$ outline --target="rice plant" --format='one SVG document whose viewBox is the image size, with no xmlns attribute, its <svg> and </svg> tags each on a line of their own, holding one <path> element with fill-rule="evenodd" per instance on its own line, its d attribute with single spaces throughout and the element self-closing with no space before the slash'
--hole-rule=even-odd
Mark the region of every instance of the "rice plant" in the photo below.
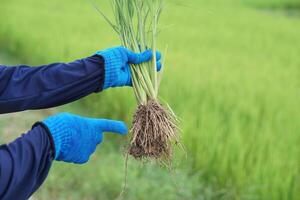
<svg viewBox="0 0 300 200">
<path fill-rule="evenodd" d="M 138 104 L 133 120 L 131 144 L 129 150 L 129 154 L 136 158 L 153 158 L 157 159 L 166 158 L 171 158 L 172 150 L 172 141 L 178 142 L 177 120 L 175 115 L 167 104 L 164 107 L 158 100 L 158 95 L 159 87 L 162 76 L 162 72 L 157 72 L 156 56 L 158 29 L 158 24 L 163 8 L 163 0 L 110 0 L 112 11 L 114 16 L 114 20 L 110 20 L 103 12 L 98 9 L 99 12 L 115 31 L 118 35 L 123 46 L 135 52 L 142 52 L 146 50 L 152 49 L 153 53 L 153 58 L 151 62 L 131 66 L 133 88 Z"/>
</svg>

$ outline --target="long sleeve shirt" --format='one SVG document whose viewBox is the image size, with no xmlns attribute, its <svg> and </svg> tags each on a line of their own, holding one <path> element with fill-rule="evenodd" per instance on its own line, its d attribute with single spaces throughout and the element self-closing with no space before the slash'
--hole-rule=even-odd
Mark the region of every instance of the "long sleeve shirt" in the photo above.
<svg viewBox="0 0 300 200">
<path fill-rule="evenodd" d="M 0 114 L 27 110 L 48 108 L 65 104 L 76 100 L 92 93 L 101 91 L 103 86 L 105 73 L 104 72 L 104 61 L 102 57 L 97 55 L 79 60 L 69 63 L 58 63 L 36 67 L 22 66 L 9 67 L 0 65 Z M 0 200 L 20 200 L 27 199 L 36 191 L 46 178 L 52 164 L 54 147 L 51 136 L 47 128 L 38 122 L 31 130 L 14 141 L 0 146 Z"/>
</svg>

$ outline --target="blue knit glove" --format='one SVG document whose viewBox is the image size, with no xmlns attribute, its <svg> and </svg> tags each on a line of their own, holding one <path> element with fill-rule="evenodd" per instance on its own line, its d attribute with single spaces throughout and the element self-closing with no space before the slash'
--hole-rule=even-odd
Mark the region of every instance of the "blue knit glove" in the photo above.
<svg viewBox="0 0 300 200">
<path fill-rule="evenodd" d="M 118 133 L 122 135 L 127 134 L 127 127 L 124 122 L 102 119 L 98 119 L 86 118 L 66 113 L 62 113 L 54 116 L 52 116 L 43 121 L 43 122 L 48 128 L 52 136 L 55 148 L 55 160 L 69 162 L 78 164 L 82 164 L 87 162 L 89 158 L 96 150 L 96 146 L 102 142 L 103 138 L 103 132 L 111 132 Z"/>
<path fill-rule="evenodd" d="M 138 64 L 152 60 L 152 51 L 148 50 L 142 53 L 135 53 L 123 47 L 116 47 L 105 50 L 96 52 L 97 55 L 101 55 L 105 61 L 105 79 L 103 89 L 106 89 L 112 87 L 128 86 L 132 86 L 130 67 L 130 64 Z M 161 61 L 160 63 L 161 56 L 160 52 L 156 52 L 157 64 L 157 71 L 160 71 L 161 67 Z"/>
</svg>

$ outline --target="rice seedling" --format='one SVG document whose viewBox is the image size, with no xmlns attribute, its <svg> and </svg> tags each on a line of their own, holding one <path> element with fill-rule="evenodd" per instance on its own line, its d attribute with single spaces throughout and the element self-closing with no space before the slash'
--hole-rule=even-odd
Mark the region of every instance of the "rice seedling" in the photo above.
<svg viewBox="0 0 300 200">
<path fill-rule="evenodd" d="M 158 99 L 159 86 L 162 78 L 162 72 L 157 72 L 156 54 L 157 46 L 158 24 L 163 8 L 163 0 L 110 0 L 113 13 L 115 20 L 110 20 L 101 10 L 97 9 L 99 12 L 115 31 L 118 35 L 123 46 L 135 52 L 142 52 L 146 50 L 152 49 L 153 53 L 153 58 L 151 62 L 130 66 L 132 75 L 132 81 L 134 93 L 138 104 L 137 109 L 133 117 L 133 123 L 131 131 L 132 135 L 131 141 L 128 153 L 137 159 L 150 158 L 157 160 L 169 160 L 172 156 L 172 147 L 173 143 L 179 144 L 179 140 L 177 123 L 177 119 L 175 114 L 167 104 L 163 105 Z"/>
</svg>

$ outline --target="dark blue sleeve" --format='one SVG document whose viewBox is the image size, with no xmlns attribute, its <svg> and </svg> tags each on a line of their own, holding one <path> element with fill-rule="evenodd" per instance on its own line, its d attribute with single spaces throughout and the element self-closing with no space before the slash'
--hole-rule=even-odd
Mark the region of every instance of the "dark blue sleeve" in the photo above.
<svg viewBox="0 0 300 200">
<path fill-rule="evenodd" d="M 26 110 L 47 108 L 62 105 L 76 100 L 94 92 L 97 92 L 102 90 L 105 75 L 104 70 L 104 59 L 100 56 L 97 55 L 75 61 L 70 63 L 58 63 L 36 67 L 22 66 L 9 67 L 0 65 L 0 114 Z"/>
<path fill-rule="evenodd" d="M 48 134 L 46 129 L 41 126 L 43 125 L 37 125 L 30 131 L 9 144 L 0 146 L 0 200 L 24 200 L 29 198 L 33 192 L 35 192 L 44 181 L 52 164 L 53 150 L 51 143 L 51 139 Z"/>
</svg>

